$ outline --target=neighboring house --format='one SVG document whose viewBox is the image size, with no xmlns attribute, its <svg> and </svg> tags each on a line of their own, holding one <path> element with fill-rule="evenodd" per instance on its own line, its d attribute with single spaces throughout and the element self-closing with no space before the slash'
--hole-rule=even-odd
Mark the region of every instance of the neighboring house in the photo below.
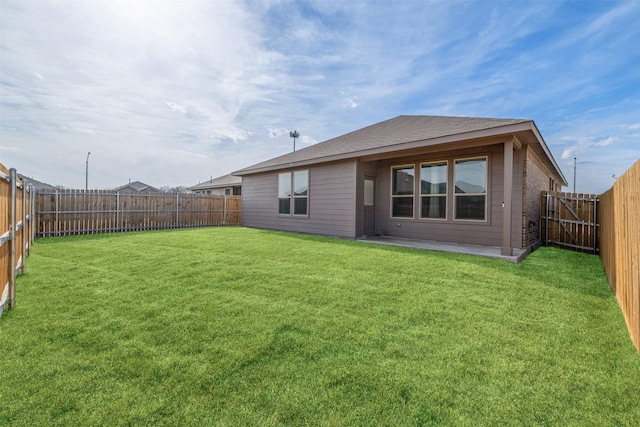
<svg viewBox="0 0 640 427">
<path fill-rule="evenodd" d="M 223 176 L 203 182 L 188 188 L 188 190 L 198 194 L 236 195 L 241 195 L 242 179 L 241 177 L 231 175 L 231 173 Z"/>
<path fill-rule="evenodd" d="M 371 234 L 395 237 L 501 247 L 502 255 L 511 255 L 514 247 L 528 250 L 539 246 L 540 197 L 543 190 L 559 190 L 568 184 L 533 120 L 422 116 L 400 116 L 234 172 L 243 179 L 242 222 L 244 226 L 353 238 Z"/>
<path fill-rule="evenodd" d="M 36 191 L 43 191 L 45 190 L 50 191 L 48 190 L 54 191 L 58 189 L 55 186 L 36 180 L 30 177 L 25 176 L 21 174 L 18 174 L 18 177 L 22 180 L 27 182 L 27 184 L 31 184 Z"/>
<path fill-rule="evenodd" d="M 163 191 L 150 185 L 143 183 L 139 181 L 135 181 L 133 182 L 129 181 L 129 183 L 116 188 L 113 190 L 122 193 L 144 193 L 159 192 Z"/>
</svg>

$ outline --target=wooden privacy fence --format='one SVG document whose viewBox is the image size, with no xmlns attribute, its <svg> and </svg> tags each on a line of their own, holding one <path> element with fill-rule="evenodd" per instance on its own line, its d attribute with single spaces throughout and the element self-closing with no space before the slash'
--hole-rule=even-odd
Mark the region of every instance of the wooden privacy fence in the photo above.
<svg viewBox="0 0 640 427">
<path fill-rule="evenodd" d="M 241 196 L 235 196 L 171 193 L 123 193 L 99 190 L 60 190 L 58 191 L 38 191 L 36 196 L 37 236 L 44 237 L 83 234 L 195 227 L 241 225 Z"/>
<path fill-rule="evenodd" d="M 600 195 L 601 241 L 600 256 L 610 285 L 617 299 L 623 313 L 633 342 L 640 353 L 640 159 L 635 164 L 618 179 L 610 190 Z"/>
<path fill-rule="evenodd" d="M 8 170 L 4 165 L 0 164 L 0 317 L 6 305 L 8 309 L 14 308 L 16 295 L 16 275 L 20 272 L 25 273 L 25 259 L 29 255 L 34 237 L 34 224 L 35 192 L 28 182 L 19 178 L 15 169 Z"/>
<path fill-rule="evenodd" d="M 543 191 L 541 203 L 541 236 L 543 244 L 547 246 L 557 246 L 583 252 L 597 253 L 599 246 L 598 208 L 599 203 L 598 196 L 594 194 L 585 194 Z"/>
</svg>

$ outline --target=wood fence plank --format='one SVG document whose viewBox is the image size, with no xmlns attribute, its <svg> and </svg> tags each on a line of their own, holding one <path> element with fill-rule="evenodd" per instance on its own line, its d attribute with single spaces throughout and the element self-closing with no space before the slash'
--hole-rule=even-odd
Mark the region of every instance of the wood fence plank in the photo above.
<svg viewBox="0 0 640 427">
<path fill-rule="evenodd" d="M 65 190 L 53 192 L 41 192 L 36 195 L 37 213 L 37 237 L 49 237 L 57 235 L 88 234 L 107 232 L 147 230 L 173 228 L 226 225 L 241 225 L 241 197 L 237 196 L 146 193 L 126 193 L 120 194 L 102 190 Z"/>
<path fill-rule="evenodd" d="M 618 179 L 610 190 L 601 195 L 600 213 L 601 223 L 600 241 L 601 247 L 600 256 L 611 288 L 615 294 L 624 316 L 633 343 L 640 353 L 640 159 Z"/>
</svg>

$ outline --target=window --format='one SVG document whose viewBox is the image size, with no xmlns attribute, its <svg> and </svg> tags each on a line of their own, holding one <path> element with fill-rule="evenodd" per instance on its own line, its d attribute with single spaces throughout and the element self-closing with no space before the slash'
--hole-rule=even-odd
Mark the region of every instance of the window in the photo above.
<svg viewBox="0 0 640 427">
<path fill-rule="evenodd" d="M 224 192 L 225 195 L 231 195 L 231 190 L 230 188 L 226 188 Z"/>
<path fill-rule="evenodd" d="M 482 221 L 486 220 L 486 203 L 487 161 L 486 156 L 481 158 L 455 160 L 454 174 L 455 188 L 454 194 L 455 200 L 455 219 L 460 220 L 478 220 Z"/>
<path fill-rule="evenodd" d="M 446 219 L 447 169 L 447 161 L 442 162 L 421 164 L 420 211 L 420 218 L 442 219 Z"/>
<path fill-rule="evenodd" d="M 293 206 L 293 215 L 307 216 L 308 212 L 308 170 L 300 171 L 280 173 L 278 176 L 278 214 L 283 215 L 291 215 Z"/>
<path fill-rule="evenodd" d="M 399 218 L 413 218 L 414 188 L 414 165 L 408 166 L 400 166 L 392 168 L 392 217 Z"/>
<path fill-rule="evenodd" d="M 374 206 L 375 198 L 375 183 L 374 179 L 365 178 L 364 183 L 364 206 L 370 207 Z"/>
<path fill-rule="evenodd" d="M 305 171 L 298 171 L 294 172 L 293 176 L 294 186 L 294 215 L 307 215 L 308 201 L 308 171 L 304 170 Z"/>
</svg>

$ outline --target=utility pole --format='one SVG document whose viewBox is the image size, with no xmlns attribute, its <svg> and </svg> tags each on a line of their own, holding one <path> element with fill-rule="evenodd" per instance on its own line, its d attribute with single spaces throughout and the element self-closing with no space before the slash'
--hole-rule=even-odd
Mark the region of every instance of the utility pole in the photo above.
<svg viewBox="0 0 640 427">
<path fill-rule="evenodd" d="M 88 171 L 89 155 L 92 153 L 88 152 L 86 162 L 85 187 L 85 192 L 89 191 L 88 190 Z"/>
<path fill-rule="evenodd" d="M 296 130 L 290 132 L 290 137 L 293 138 L 293 150 L 295 153 L 295 145 L 296 137 L 297 139 L 300 135 L 298 131 Z"/>
</svg>

